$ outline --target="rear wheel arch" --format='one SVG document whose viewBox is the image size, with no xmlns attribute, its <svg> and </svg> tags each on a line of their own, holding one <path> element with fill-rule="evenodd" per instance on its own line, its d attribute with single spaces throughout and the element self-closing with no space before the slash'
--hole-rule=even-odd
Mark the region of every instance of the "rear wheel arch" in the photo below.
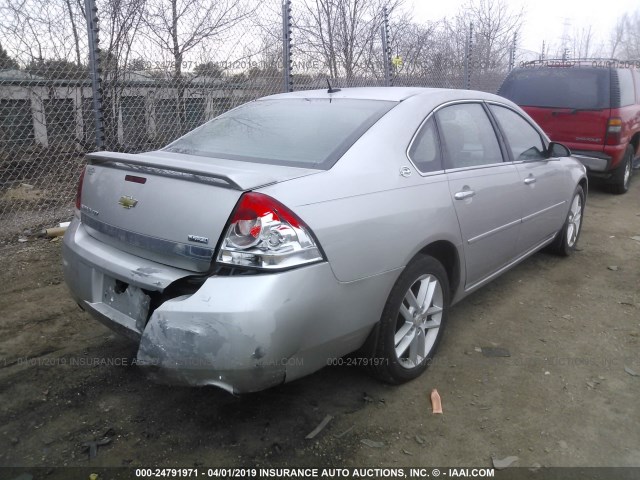
<svg viewBox="0 0 640 480">
<path fill-rule="evenodd" d="M 629 143 L 633 147 L 634 151 L 634 155 L 638 155 L 638 151 L 640 146 L 640 132 L 636 132 L 632 137 Z"/>
<path fill-rule="evenodd" d="M 453 299 L 457 292 L 461 276 L 461 267 L 459 254 L 457 249 L 453 243 L 445 240 L 440 240 L 431 243 L 422 248 L 417 255 L 427 255 L 433 257 L 441 263 L 447 273 L 451 296 Z"/>
<path fill-rule="evenodd" d="M 453 299 L 457 291 L 461 277 L 461 260 L 457 249 L 452 242 L 445 240 L 438 240 L 430 243 L 421 248 L 406 264 L 406 266 L 394 282 L 394 286 L 404 271 L 418 259 L 422 257 L 431 257 L 438 261 L 443 267 L 447 275 L 449 290 L 449 302 Z M 372 329 L 363 345 L 360 347 L 359 352 L 362 356 L 369 357 L 373 357 L 379 338 L 380 322 L 378 321 L 372 327 Z M 389 296 L 391 291 L 386 294 Z"/>
<path fill-rule="evenodd" d="M 579 182 L 578 183 L 579 186 L 581 186 L 585 195 L 585 201 L 588 194 L 588 180 L 586 176 L 582 178 L 581 178 Z"/>
</svg>

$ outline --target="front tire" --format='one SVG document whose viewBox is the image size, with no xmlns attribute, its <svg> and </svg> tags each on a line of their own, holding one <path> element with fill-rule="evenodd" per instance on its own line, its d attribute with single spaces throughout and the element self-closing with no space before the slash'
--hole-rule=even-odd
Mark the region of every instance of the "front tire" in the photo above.
<svg viewBox="0 0 640 480">
<path fill-rule="evenodd" d="M 419 256 L 410 263 L 398 279 L 390 294 L 377 327 L 372 367 L 374 374 L 382 381 L 393 384 L 399 384 L 415 379 L 425 371 L 434 355 L 442 336 L 447 319 L 450 296 L 450 290 L 446 271 L 440 262 L 431 256 Z"/>
<path fill-rule="evenodd" d="M 629 189 L 630 180 L 632 175 L 634 150 L 630 144 L 626 149 L 622 164 L 614 173 L 610 187 L 612 193 L 619 194 L 625 194 Z"/>
<path fill-rule="evenodd" d="M 567 217 L 563 226 L 556 236 L 555 240 L 550 244 L 549 249 L 554 253 L 565 257 L 571 255 L 576 249 L 579 236 L 581 232 L 582 222 L 585 204 L 585 194 L 582 187 L 578 186 L 575 190 Z"/>
</svg>

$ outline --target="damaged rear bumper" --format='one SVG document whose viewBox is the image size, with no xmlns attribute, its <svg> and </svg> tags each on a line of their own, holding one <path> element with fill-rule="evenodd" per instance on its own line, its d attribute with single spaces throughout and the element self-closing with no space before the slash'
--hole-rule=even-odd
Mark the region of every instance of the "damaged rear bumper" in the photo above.
<svg viewBox="0 0 640 480">
<path fill-rule="evenodd" d="M 75 219 L 64 238 L 64 267 L 65 279 L 78 303 L 109 327 L 139 341 L 136 363 L 154 380 L 164 383 L 198 386 L 213 385 L 234 393 L 259 391 L 305 375 L 323 367 L 329 358 L 339 357 L 358 348 L 364 341 L 382 307 L 379 301 L 371 301 L 371 289 L 389 288 L 396 275 L 386 275 L 355 284 L 339 284 L 327 262 L 277 273 L 230 276 L 213 276 L 206 279 L 194 293 L 167 299 L 149 315 L 145 297 L 165 290 L 168 285 L 190 275 L 190 272 L 160 265 L 114 249 L 89 236 Z M 354 301 L 368 306 L 357 312 L 349 311 Z M 141 267 L 147 274 L 139 275 Z"/>
<path fill-rule="evenodd" d="M 272 334 L 278 327 L 266 317 L 272 314 L 264 308 L 241 311 L 237 310 L 241 303 L 222 312 L 218 301 L 213 301 L 213 294 L 219 300 L 224 293 L 213 284 L 205 285 L 194 295 L 167 301 L 153 313 L 141 337 L 136 361 L 153 380 L 163 383 L 198 386 L 213 385 L 234 393 L 257 391 L 283 383 L 286 377 L 286 363 L 297 347 L 291 340 L 288 345 L 273 345 Z"/>
</svg>

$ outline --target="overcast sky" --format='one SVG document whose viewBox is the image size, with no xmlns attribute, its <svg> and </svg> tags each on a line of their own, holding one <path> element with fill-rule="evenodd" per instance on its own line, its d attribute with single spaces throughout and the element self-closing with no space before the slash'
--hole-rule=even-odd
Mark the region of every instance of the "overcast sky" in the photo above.
<svg viewBox="0 0 640 480">
<path fill-rule="evenodd" d="M 536 0 L 509 0 L 508 5 L 516 11 L 524 7 L 524 23 L 519 47 L 537 52 L 541 51 L 541 45 L 543 40 L 552 45 L 560 45 L 565 27 L 565 23 L 568 19 L 568 32 L 570 36 L 574 29 L 578 29 L 592 25 L 596 39 L 600 42 L 607 42 L 609 34 L 619 16 L 626 12 L 630 13 L 640 8 L 640 2 L 636 0 Z M 408 0 L 408 4 L 413 6 L 415 22 L 422 22 L 441 19 L 446 16 L 454 16 L 464 1 L 462 0 Z M 607 47 L 604 52 L 609 52 Z"/>
</svg>

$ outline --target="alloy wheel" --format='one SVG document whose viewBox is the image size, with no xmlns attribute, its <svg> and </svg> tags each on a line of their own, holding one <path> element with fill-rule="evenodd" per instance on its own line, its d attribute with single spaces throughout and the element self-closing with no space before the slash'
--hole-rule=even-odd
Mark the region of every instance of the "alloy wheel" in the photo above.
<svg viewBox="0 0 640 480">
<path fill-rule="evenodd" d="M 574 197 L 570 210 L 567 227 L 567 234 L 566 236 L 569 247 L 573 247 L 577 240 L 580 229 L 582 214 L 582 197 L 577 193 Z"/>
<path fill-rule="evenodd" d="M 406 292 L 398 313 L 397 327 L 394 338 L 395 352 L 401 366 L 408 369 L 414 368 L 420 365 L 426 358 L 430 358 L 430 353 L 436 342 L 440 328 L 443 310 L 443 291 L 439 280 L 433 275 L 426 274 L 418 278 Z"/>
</svg>

